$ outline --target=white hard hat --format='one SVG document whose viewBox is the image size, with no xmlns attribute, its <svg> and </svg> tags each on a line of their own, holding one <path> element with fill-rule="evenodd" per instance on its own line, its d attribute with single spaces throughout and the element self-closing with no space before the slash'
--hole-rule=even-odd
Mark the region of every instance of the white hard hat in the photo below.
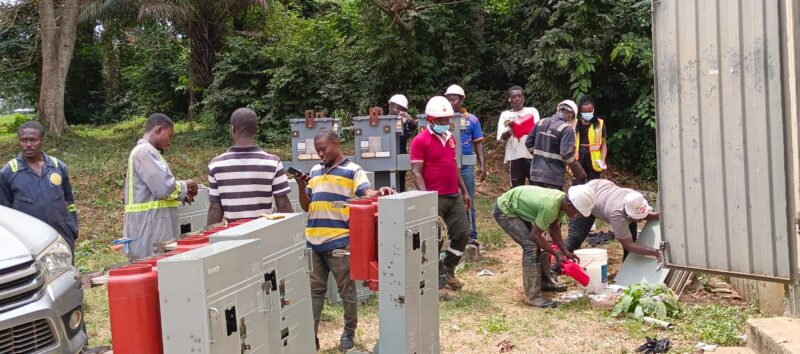
<svg viewBox="0 0 800 354">
<path fill-rule="evenodd" d="M 642 194 L 638 192 L 631 192 L 624 196 L 624 208 L 627 215 L 632 219 L 638 220 L 642 219 L 647 216 L 652 209 Z"/>
<path fill-rule="evenodd" d="M 591 188 L 585 185 L 571 186 L 568 191 L 568 198 L 575 208 L 585 217 L 590 216 L 596 202 L 596 194 Z"/>
<path fill-rule="evenodd" d="M 388 103 L 394 103 L 404 108 L 404 109 L 408 109 L 408 100 L 405 95 L 399 94 L 395 94 L 389 99 Z"/>
<path fill-rule="evenodd" d="M 564 100 L 557 105 L 557 111 L 561 109 L 563 105 L 564 106 L 566 106 L 563 108 L 568 108 L 573 112 L 577 114 L 578 111 L 577 106 L 575 102 L 571 100 Z"/>
<path fill-rule="evenodd" d="M 460 97 L 465 97 L 465 92 L 463 88 L 455 84 L 448 87 L 445 93 L 445 96 L 450 95 L 452 94 L 462 96 Z"/>
<path fill-rule="evenodd" d="M 432 118 L 441 117 L 450 117 L 454 116 L 454 112 L 452 107 L 449 101 L 445 97 L 441 96 L 433 96 L 428 102 L 425 109 L 425 114 Z"/>
</svg>

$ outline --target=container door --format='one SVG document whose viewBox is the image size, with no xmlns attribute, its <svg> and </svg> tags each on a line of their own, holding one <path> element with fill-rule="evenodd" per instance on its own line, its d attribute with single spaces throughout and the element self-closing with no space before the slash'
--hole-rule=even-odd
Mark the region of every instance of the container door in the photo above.
<svg viewBox="0 0 800 354">
<path fill-rule="evenodd" d="M 794 46 L 792 42 L 797 20 L 786 20 L 796 9 L 786 8 L 787 1 L 761 1 L 739 0 L 691 1 L 661 0 L 653 2 L 653 45 L 655 58 L 657 129 L 660 203 L 665 259 L 668 267 L 787 282 L 797 278 L 797 236 L 795 207 L 797 156 L 797 102 Z"/>
</svg>

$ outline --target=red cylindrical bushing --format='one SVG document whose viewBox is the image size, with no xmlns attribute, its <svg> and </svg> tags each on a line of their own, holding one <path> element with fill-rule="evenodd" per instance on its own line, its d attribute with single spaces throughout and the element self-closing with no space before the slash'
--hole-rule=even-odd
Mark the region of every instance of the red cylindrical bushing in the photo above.
<svg viewBox="0 0 800 354">
<path fill-rule="evenodd" d="M 369 273 L 370 261 L 377 261 L 377 235 L 375 213 L 375 209 L 371 200 L 355 200 L 350 203 L 349 219 L 350 227 L 350 271 L 351 279 L 356 280 L 370 280 Z"/>
<path fill-rule="evenodd" d="M 207 245 L 209 242 L 208 237 L 196 236 L 191 236 L 177 240 L 177 246 L 175 250 L 178 252 L 184 252 Z"/>
<path fill-rule="evenodd" d="M 117 354 L 132 354 L 151 353 L 158 354 L 163 352 L 157 276 L 148 264 L 134 264 L 109 271 L 108 292 L 113 351 Z"/>
<path fill-rule="evenodd" d="M 169 253 L 161 255 L 153 256 L 147 258 L 141 259 L 136 262 L 136 264 L 146 264 L 151 266 L 153 272 L 157 273 L 157 261 L 164 258 L 171 256 L 172 254 Z"/>
</svg>

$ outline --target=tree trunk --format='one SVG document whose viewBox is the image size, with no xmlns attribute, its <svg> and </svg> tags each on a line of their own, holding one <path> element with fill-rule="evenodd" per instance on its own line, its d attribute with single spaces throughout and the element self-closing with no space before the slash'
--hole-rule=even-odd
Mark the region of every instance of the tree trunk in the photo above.
<svg viewBox="0 0 800 354">
<path fill-rule="evenodd" d="M 222 42 L 224 24 L 219 24 L 215 22 L 213 18 L 202 18 L 189 23 L 190 53 L 189 73 L 190 97 L 189 118 L 191 119 L 200 111 L 200 104 L 205 90 L 210 86 L 213 81 L 213 75 L 212 70 L 215 63 L 216 54 L 220 47 Z"/>
<path fill-rule="evenodd" d="M 39 121 L 53 134 L 58 135 L 68 128 L 64 112 L 64 98 L 66 79 L 74 50 L 79 9 L 79 0 L 64 0 L 61 5 L 57 5 L 53 0 L 39 0 L 38 5 L 42 46 L 42 65 L 38 114 Z"/>
</svg>

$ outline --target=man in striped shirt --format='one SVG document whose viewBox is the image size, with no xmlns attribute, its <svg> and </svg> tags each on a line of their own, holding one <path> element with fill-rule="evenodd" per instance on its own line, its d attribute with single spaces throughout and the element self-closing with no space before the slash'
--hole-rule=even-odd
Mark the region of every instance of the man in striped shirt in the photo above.
<svg viewBox="0 0 800 354">
<path fill-rule="evenodd" d="M 296 176 L 298 187 L 306 193 L 300 193 L 300 205 L 308 212 L 306 234 L 308 244 L 312 251 L 312 269 L 310 274 L 313 315 L 316 335 L 323 307 L 329 272 L 333 272 L 344 307 L 345 328 L 340 340 L 340 350 L 346 350 L 354 348 L 354 336 L 357 325 L 357 300 L 354 282 L 350 279 L 349 242 L 349 206 L 335 206 L 334 202 L 345 202 L 356 197 L 367 198 L 396 193 L 390 187 L 381 187 L 378 191 L 372 188 L 364 170 L 343 155 L 337 134 L 329 129 L 322 129 L 315 137 L 314 142 L 316 151 L 322 160 L 321 164 L 315 166 L 308 175 Z M 317 337 L 317 349 L 320 343 Z"/>
<path fill-rule="evenodd" d="M 210 202 L 207 219 L 209 225 L 221 222 L 223 217 L 229 221 L 246 218 L 254 218 L 262 214 L 271 214 L 274 206 L 278 212 L 293 212 L 288 196 L 290 189 L 281 160 L 276 156 L 265 152 L 253 142 L 257 128 L 257 117 L 254 111 L 248 108 L 238 108 L 232 115 L 230 121 L 230 133 L 234 143 L 227 151 L 211 160 L 208 167 L 209 191 Z"/>
</svg>

